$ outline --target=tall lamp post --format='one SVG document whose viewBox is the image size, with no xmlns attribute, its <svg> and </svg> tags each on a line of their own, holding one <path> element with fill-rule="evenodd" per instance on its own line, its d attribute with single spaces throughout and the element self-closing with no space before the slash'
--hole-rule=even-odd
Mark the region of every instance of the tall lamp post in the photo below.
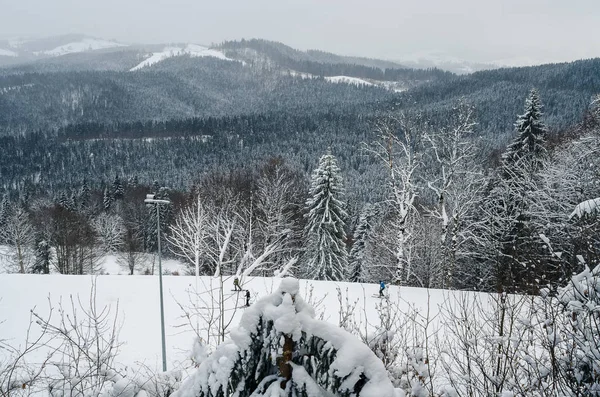
<svg viewBox="0 0 600 397">
<path fill-rule="evenodd" d="M 156 206 L 157 224 L 158 253 L 159 275 L 160 306 L 161 324 L 162 350 L 162 366 L 163 372 L 167 372 L 166 357 L 166 349 L 165 332 L 164 315 L 163 292 L 162 272 L 161 255 L 160 228 L 160 205 L 170 205 L 170 200 L 156 199 L 154 194 L 146 194 L 145 204 L 149 206 L 153 204 Z"/>
</svg>

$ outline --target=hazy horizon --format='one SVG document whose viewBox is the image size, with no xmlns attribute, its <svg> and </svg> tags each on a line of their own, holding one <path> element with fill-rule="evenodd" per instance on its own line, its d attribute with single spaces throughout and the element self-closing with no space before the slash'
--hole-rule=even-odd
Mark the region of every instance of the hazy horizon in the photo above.
<svg viewBox="0 0 600 397">
<path fill-rule="evenodd" d="M 82 34 L 129 43 L 150 43 L 188 42 L 210 44 L 230 40 L 257 38 L 279 41 L 298 49 L 317 49 L 339 54 L 395 60 L 410 60 L 421 56 L 430 58 L 437 55 L 477 62 L 491 62 L 500 60 L 549 62 L 566 61 L 600 56 L 600 42 L 591 38 L 600 36 L 600 3 L 593 0 L 578 0 L 570 6 L 559 0 L 506 0 L 494 3 L 478 0 L 432 0 L 425 2 L 406 0 L 374 0 L 366 4 L 356 0 L 306 0 L 276 1 L 268 0 L 216 2 L 176 0 L 168 3 L 157 0 L 113 0 L 95 1 L 57 0 L 28 0 L 21 2 L 0 0 L 4 16 L 0 31 L 0 38 L 55 36 L 65 34 Z"/>
</svg>

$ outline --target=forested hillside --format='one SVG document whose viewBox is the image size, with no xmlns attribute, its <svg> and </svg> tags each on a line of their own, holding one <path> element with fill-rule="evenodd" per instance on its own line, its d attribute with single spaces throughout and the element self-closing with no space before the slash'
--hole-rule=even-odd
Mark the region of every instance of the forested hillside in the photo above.
<svg viewBox="0 0 600 397">
<path fill-rule="evenodd" d="M 600 60 L 489 71 L 459 77 L 436 70 L 417 71 L 381 61 L 294 50 L 278 43 L 257 40 L 223 43 L 219 57 L 171 54 L 135 71 L 80 70 L 81 63 L 58 72 L 30 72 L 27 65 L 2 68 L 0 80 L 0 181 L 3 192 L 1 224 L 25 226 L 27 234 L 5 232 L 1 240 L 10 246 L 29 246 L 14 257 L 15 270 L 46 272 L 54 265 L 66 273 L 92 273 L 98 249 L 134 252 L 156 250 L 153 212 L 144 208 L 143 199 L 148 192 L 173 200 L 162 218 L 165 255 L 178 255 L 184 243 L 172 240 L 181 215 L 194 208 L 202 210 L 214 246 L 228 229 L 232 264 L 267 255 L 270 260 L 255 267 L 260 274 L 295 258 L 299 276 L 373 282 L 381 278 L 403 285 L 534 292 L 546 284 L 555 285 L 595 258 L 595 223 L 584 216 L 569 216 L 577 204 L 600 196 L 592 177 L 597 171 L 597 106 L 590 99 L 600 91 Z M 344 258 L 333 263 L 305 256 L 324 240 Z M 328 227 L 317 225 L 311 216 L 311 204 L 338 209 Z M 538 121 L 536 145 L 518 149 L 531 117 Z M 333 188 L 323 175 L 336 179 L 335 204 L 314 201 L 324 187 Z M 333 82 L 324 78 L 340 75 L 363 79 L 364 84 Z M 199 255 L 205 273 L 214 270 L 211 258 Z M 412 88 L 402 92 L 386 88 L 386 83 L 401 83 Z M 324 157 L 336 166 L 322 168 Z"/>
</svg>

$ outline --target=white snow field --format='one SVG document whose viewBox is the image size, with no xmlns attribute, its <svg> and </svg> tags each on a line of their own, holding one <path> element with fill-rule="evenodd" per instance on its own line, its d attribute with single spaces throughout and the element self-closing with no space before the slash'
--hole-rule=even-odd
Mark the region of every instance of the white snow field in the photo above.
<svg viewBox="0 0 600 397">
<path fill-rule="evenodd" d="M 155 64 L 168 58 L 187 54 L 192 57 L 213 57 L 224 60 L 233 61 L 232 59 L 226 57 L 222 52 L 202 46 L 194 44 L 189 44 L 184 47 L 175 46 L 169 47 L 165 47 L 162 51 L 153 53 L 149 57 L 133 68 L 129 71 L 135 71 L 151 65 Z"/>
<path fill-rule="evenodd" d="M 325 80 L 335 83 L 343 83 L 357 85 L 357 86 L 364 85 L 369 86 L 373 86 L 374 84 L 368 81 L 359 78 L 347 76 L 333 76 L 329 77 L 325 77 Z"/>
<path fill-rule="evenodd" d="M 41 275 L 0 274 L 0 340 L 8 339 L 13 346 L 23 344 L 32 308 L 43 317 L 49 313 L 49 300 L 54 310 L 53 317 L 58 320 L 58 305 L 61 300 L 66 311 L 70 311 L 70 296 L 88 306 L 93 279 L 97 280 L 97 307 L 110 306 L 114 312 L 118 306 L 121 328 L 119 340 L 124 343 L 117 358 L 118 363 L 135 367 L 142 363 L 154 369 L 161 368 L 161 345 L 159 299 L 159 276 L 115 276 L 109 275 L 97 276 Z M 184 312 L 179 305 L 190 307 L 195 295 L 188 295 L 194 291 L 196 281 L 194 276 L 163 276 L 168 368 L 189 367 L 189 358 L 194 339 L 192 330 L 183 316 Z M 349 302 L 357 301 L 356 314 L 363 325 L 367 314 L 369 323 L 376 323 L 375 305 L 382 303 L 382 299 L 372 296 L 378 292 L 378 285 L 306 280 L 300 280 L 300 293 L 308 303 L 314 306 L 318 317 L 338 326 L 340 311 L 336 288 L 340 287 L 345 298 L 347 289 Z M 434 317 L 440 304 L 446 299 L 448 291 L 389 286 L 390 301 L 397 302 L 407 310 L 411 306 L 422 309 L 424 313 L 429 302 L 430 316 Z M 250 289 L 252 302 L 277 290 L 281 279 L 256 277 L 243 281 L 243 289 Z M 232 278 L 227 278 L 225 283 L 226 305 L 228 315 L 234 316 L 231 329 L 236 327 L 243 311 L 244 299 L 241 294 L 236 302 L 237 293 L 232 291 Z M 201 295 L 211 283 L 211 277 L 200 277 L 198 287 Z M 0 360 L 3 353 L 0 349 Z M 34 333 L 38 331 L 34 325 Z"/>
<path fill-rule="evenodd" d="M 74 53 L 103 49 L 128 46 L 127 45 L 113 41 L 91 38 L 85 38 L 80 41 L 68 43 L 46 51 L 36 52 L 33 54 L 40 55 L 59 56 Z"/>
<path fill-rule="evenodd" d="M 15 57 L 19 56 L 18 55 L 16 52 L 0 48 L 0 56 Z"/>
</svg>

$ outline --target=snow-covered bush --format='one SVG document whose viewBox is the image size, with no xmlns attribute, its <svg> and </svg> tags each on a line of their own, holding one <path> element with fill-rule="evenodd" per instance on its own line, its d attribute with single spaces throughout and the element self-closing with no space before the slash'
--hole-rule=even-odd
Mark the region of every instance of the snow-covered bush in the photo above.
<svg viewBox="0 0 600 397">
<path fill-rule="evenodd" d="M 600 396 L 600 264 L 592 270 L 588 267 L 582 272 L 572 277 L 570 283 L 564 287 L 559 289 L 555 295 L 546 290 L 542 291 L 545 302 L 549 308 L 560 304 L 562 312 L 555 316 L 548 316 L 546 324 L 548 343 L 552 348 L 552 356 L 556 358 L 556 376 L 561 392 L 567 395 L 578 396 Z"/>
<path fill-rule="evenodd" d="M 231 333 L 231 339 L 219 345 L 214 353 L 201 362 L 197 371 L 176 393 L 175 397 L 234 396 L 337 396 L 394 397 L 394 390 L 383 364 L 368 347 L 344 330 L 314 318 L 314 310 L 302 300 L 298 293 L 299 284 L 297 279 L 285 278 L 275 293 L 262 299 L 246 310 L 241 320 L 239 328 Z"/>
</svg>

